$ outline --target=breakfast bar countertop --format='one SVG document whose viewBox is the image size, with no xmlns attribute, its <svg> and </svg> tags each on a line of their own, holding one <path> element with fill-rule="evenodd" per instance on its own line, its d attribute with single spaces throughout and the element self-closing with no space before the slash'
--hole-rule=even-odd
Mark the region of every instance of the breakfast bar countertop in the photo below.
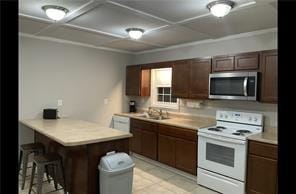
<svg viewBox="0 0 296 194">
<path fill-rule="evenodd" d="M 103 127 L 96 123 L 87 121 L 71 119 L 65 119 L 60 119 L 55 120 L 33 119 L 28 119 L 20 120 L 21 123 L 46 136 L 65 146 L 74 146 L 102 142 L 110 141 L 119 139 L 132 137 L 131 133 L 118 130 L 113 128 Z"/>
</svg>

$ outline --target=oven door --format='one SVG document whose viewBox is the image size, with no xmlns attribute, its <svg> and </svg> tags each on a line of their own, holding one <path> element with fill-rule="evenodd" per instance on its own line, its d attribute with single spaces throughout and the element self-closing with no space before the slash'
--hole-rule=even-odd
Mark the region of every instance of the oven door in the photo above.
<svg viewBox="0 0 296 194">
<path fill-rule="evenodd" d="M 206 133 L 198 132 L 198 167 L 210 171 L 236 179 L 241 181 L 245 181 L 246 161 L 246 151 L 247 147 L 246 145 L 246 141 L 223 137 Z"/>
</svg>

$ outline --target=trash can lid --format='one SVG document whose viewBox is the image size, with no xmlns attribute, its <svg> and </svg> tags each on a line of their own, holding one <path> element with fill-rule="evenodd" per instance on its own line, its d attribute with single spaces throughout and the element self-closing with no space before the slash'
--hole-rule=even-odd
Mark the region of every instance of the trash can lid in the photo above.
<svg viewBox="0 0 296 194">
<path fill-rule="evenodd" d="M 109 171 L 119 170 L 121 169 L 125 169 L 129 167 L 134 165 L 134 163 L 129 155 L 125 153 L 121 152 L 119 153 L 117 153 L 109 155 L 103 156 L 101 159 L 100 165 L 102 169 Z"/>
</svg>

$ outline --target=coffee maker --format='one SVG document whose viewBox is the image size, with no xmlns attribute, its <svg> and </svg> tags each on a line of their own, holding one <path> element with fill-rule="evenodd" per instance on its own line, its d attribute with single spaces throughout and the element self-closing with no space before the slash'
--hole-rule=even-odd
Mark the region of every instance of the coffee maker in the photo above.
<svg viewBox="0 0 296 194">
<path fill-rule="evenodd" d="M 129 104 L 129 112 L 136 112 L 136 108 L 135 101 L 130 101 Z"/>
</svg>

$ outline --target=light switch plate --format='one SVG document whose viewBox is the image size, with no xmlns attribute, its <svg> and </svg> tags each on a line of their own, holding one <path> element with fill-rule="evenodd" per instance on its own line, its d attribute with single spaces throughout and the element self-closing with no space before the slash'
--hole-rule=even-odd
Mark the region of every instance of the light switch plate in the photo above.
<svg viewBox="0 0 296 194">
<path fill-rule="evenodd" d="M 63 106 L 63 102 L 60 98 L 57 103 L 57 106 Z"/>
<path fill-rule="evenodd" d="M 108 104 L 108 99 L 106 98 L 105 97 L 104 102 L 105 105 Z"/>
</svg>

